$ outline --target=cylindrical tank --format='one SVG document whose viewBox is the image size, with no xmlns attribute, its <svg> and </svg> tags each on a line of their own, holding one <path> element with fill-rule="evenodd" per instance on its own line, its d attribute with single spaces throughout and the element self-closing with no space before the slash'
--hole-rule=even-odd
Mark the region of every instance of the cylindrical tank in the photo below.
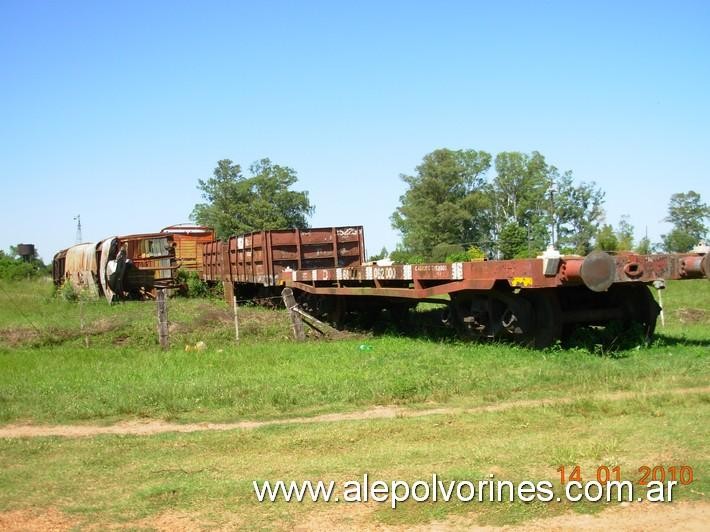
<svg viewBox="0 0 710 532">
<path fill-rule="evenodd" d="M 17 252 L 24 260 L 29 260 L 34 257 L 35 251 L 35 246 L 32 244 L 18 244 L 17 248 Z"/>
</svg>

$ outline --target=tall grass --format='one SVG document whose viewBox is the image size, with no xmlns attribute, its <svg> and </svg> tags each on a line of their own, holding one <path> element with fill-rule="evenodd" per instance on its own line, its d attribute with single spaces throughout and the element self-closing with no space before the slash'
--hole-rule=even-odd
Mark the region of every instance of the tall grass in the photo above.
<svg viewBox="0 0 710 532">
<path fill-rule="evenodd" d="M 72 303 L 53 297 L 51 284 L 38 281 L 3 285 L 0 309 L 0 421 L 66 422 L 71 421 L 111 421 L 119 418 L 148 416 L 185 420 L 228 420 L 346 410 L 381 404 L 463 403 L 476 404 L 500 400 L 598 393 L 602 391 L 705 385 L 709 383 L 710 323 L 707 281 L 672 283 L 665 295 L 668 324 L 651 347 L 637 345 L 610 356 L 586 346 L 535 351 L 504 344 L 471 344 L 447 336 L 434 340 L 401 336 L 392 331 L 377 336 L 357 335 L 338 341 L 311 340 L 301 344 L 292 341 L 286 312 L 249 306 L 240 308 L 242 342 L 235 344 L 231 311 L 221 300 L 171 299 L 169 306 L 172 349 L 163 353 L 157 346 L 155 305 L 149 302 L 130 302 L 109 306 L 103 301 Z M 184 351 L 200 340 L 206 344 L 206 351 Z M 372 350 L 361 350 L 361 344 L 368 344 Z"/>
</svg>

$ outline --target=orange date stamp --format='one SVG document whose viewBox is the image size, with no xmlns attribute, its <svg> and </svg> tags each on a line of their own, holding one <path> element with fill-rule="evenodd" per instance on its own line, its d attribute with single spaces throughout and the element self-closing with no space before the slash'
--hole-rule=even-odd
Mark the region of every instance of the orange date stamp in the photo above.
<svg viewBox="0 0 710 532">
<path fill-rule="evenodd" d="M 694 472 L 692 467 L 687 465 L 679 465 L 668 466 L 660 465 L 652 466 L 642 465 L 635 472 L 636 484 L 644 486 L 651 482 L 664 482 L 669 481 L 676 482 L 681 485 L 688 485 L 692 483 L 694 479 Z M 617 465 L 612 467 L 601 465 L 591 472 L 597 482 L 603 483 L 622 480 L 622 476 L 621 467 Z M 583 482 L 582 468 L 578 465 L 572 465 L 569 468 L 563 465 L 556 469 L 560 476 L 560 483 L 564 485 L 570 482 Z"/>
</svg>

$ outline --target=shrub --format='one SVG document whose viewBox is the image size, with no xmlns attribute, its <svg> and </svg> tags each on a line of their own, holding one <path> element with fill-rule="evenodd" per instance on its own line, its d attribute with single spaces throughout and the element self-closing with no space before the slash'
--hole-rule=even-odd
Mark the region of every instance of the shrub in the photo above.
<svg viewBox="0 0 710 532">
<path fill-rule="evenodd" d="M 0 279 L 9 280 L 20 280 L 47 274 L 47 269 L 43 263 L 38 259 L 34 259 L 28 262 L 20 258 L 14 258 L 5 254 L 0 251 Z"/>
<path fill-rule="evenodd" d="M 486 255 L 484 251 L 477 247 L 472 245 L 467 249 L 466 253 L 470 261 L 482 260 L 486 258 Z"/>
<path fill-rule="evenodd" d="M 434 262 L 443 262 L 448 261 L 446 257 L 460 256 L 465 253 L 464 249 L 461 245 L 457 244 L 441 243 L 434 246 L 431 252 L 431 260 Z"/>
<path fill-rule="evenodd" d="M 217 283 L 213 286 L 202 280 L 197 272 L 185 270 L 178 270 L 177 279 L 181 287 L 181 294 L 187 297 L 195 298 L 216 297 L 222 297 L 223 293 L 223 288 L 222 283 Z"/>
<path fill-rule="evenodd" d="M 80 293 L 74 286 L 70 279 L 67 279 L 61 286 L 58 290 L 58 296 L 65 301 L 71 302 L 75 302 L 79 300 Z"/>
<path fill-rule="evenodd" d="M 395 250 L 390 255 L 390 259 L 394 262 L 400 264 L 420 264 L 425 262 L 424 257 L 418 254 L 411 253 L 403 250 Z"/>
<path fill-rule="evenodd" d="M 445 262 L 449 263 L 460 262 L 465 262 L 469 260 L 468 254 L 464 251 L 454 253 L 450 254 L 445 257 Z"/>
</svg>

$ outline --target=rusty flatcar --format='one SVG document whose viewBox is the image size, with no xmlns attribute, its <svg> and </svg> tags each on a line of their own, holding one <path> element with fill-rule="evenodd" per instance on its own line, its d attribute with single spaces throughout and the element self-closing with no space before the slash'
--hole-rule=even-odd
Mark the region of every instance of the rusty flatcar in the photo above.
<svg viewBox="0 0 710 532">
<path fill-rule="evenodd" d="M 357 267 L 283 272 L 281 282 L 300 292 L 332 303 L 327 307 L 337 320 L 352 306 L 374 310 L 405 305 L 407 301 L 414 302 L 429 300 L 438 296 L 448 296 L 447 320 L 464 334 L 475 338 L 507 338 L 538 347 L 548 346 L 561 338 L 565 331 L 580 325 L 603 325 L 616 320 L 639 325 L 648 339 L 653 333 L 660 308 L 650 292 L 649 285 L 655 282 L 710 277 L 710 261 L 706 252 L 682 254 L 650 255 L 625 254 L 613 255 L 598 251 L 585 257 L 550 254 L 536 259 L 460 262 L 449 264 L 427 264 Z M 366 304 L 357 300 L 366 298 Z"/>
<path fill-rule="evenodd" d="M 224 282 L 227 295 L 236 290 L 239 297 L 249 298 L 265 293 L 276 294 L 282 285 L 291 287 L 298 300 L 312 312 L 337 324 L 350 312 L 374 314 L 385 308 L 397 314 L 425 300 L 445 305 L 445 320 L 467 336 L 475 338 L 506 338 L 537 347 L 549 346 L 578 325 L 604 325 L 616 320 L 640 326 L 647 339 L 653 334 L 660 309 L 648 286 L 666 281 L 710 277 L 710 262 L 706 248 L 698 248 L 691 253 L 643 255 L 628 253 L 613 255 L 597 250 L 586 257 L 561 255 L 551 248 L 538 258 L 425 264 L 364 265 L 362 227 L 318 229 L 310 252 L 303 232 L 287 231 L 254 233 L 232 237 L 227 241 L 209 243 L 205 248 L 203 279 Z"/>
</svg>

